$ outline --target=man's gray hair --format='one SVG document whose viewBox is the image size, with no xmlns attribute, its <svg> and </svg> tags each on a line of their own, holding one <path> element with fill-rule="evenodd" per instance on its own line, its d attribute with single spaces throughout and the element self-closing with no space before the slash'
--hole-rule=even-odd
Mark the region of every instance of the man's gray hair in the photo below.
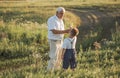
<svg viewBox="0 0 120 78">
<path fill-rule="evenodd" d="M 65 8 L 61 7 L 58 7 L 57 10 L 57 12 L 61 12 L 61 11 L 65 12 Z"/>
</svg>

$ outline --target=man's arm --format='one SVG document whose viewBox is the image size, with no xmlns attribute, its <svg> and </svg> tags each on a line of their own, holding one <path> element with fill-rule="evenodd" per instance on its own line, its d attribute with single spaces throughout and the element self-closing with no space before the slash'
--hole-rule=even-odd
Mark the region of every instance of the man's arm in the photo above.
<svg viewBox="0 0 120 78">
<path fill-rule="evenodd" d="M 61 30 L 52 29 L 51 31 L 55 34 L 60 34 L 69 33 L 71 29 Z"/>
</svg>

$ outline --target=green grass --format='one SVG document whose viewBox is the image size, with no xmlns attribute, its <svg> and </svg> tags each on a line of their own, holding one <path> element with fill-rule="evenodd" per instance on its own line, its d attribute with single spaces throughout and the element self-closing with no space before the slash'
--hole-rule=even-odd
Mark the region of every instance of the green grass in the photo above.
<svg viewBox="0 0 120 78">
<path fill-rule="evenodd" d="M 48 57 L 48 53 L 49 49 L 47 37 L 47 27 L 46 22 L 48 17 L 55 14 L 55 10 L 57 6 L 65 6 L 65 8 L 70 9 L 75 9 L 80 10 L 78 9 L 93 8 L 97 8 L 102 11 L 105 11 L 105 8 L 109 8 L 107 9 L 110 10 L 114 11 L 115 8 L 119 9 L 119 1 L 117 2 L 108 2 L 108 0 L 104 0 L 99 1 L 95 0 L 88 1 L 88 0 L 70 0 L 61 1 L 63 0 L 58 1 L 54 0 L 55 1 L 45 1 L 47 0 L 40 2 L 41 1 L 35 2 L 30 2 L 26 3 L 22 2 L 21 3 L 11 2 L 0 2 L 0 78 L 119 78 L 120 76 L 120 46 L 120 33 L 118 29 L 117 32 L 112 33 L 112 37 L 111 42 L 107 40 L 105 44 L 101 46 L 103 48 L 96 50 L 93 48 L 91 48 L 92 44 L 96 39 L 95 39 L 91 37 L 96 37 L 97 33 L 91 33 L 90 38 L 86 39 L 86 41 L 84 41 L 84 45 L 88 46 L 85 52 L 83 48 L 84 47 L 81 43 L 80 45 L 77 56 L 77 67 L 75 71 L 71 71 L 69 68 L 67 71 L 60 70 L 52 72 L 46 72 L 47 62 L 49 58 Z M 75 15 L 74 14 L 67 11 L 65 17 L 64 21 L 65 21 L 66 28 L 70 26 L 69 25 L 73 24 L 75 26 L 79 26 L 80 22 L 80 18 Z M 116 29 L 120 28 L 116 24 Z M 99 31 L 101 30 L 97 29 L 95 29 Z M 112 5 L 113 6 L 108 6 L 108 5 Z"/>
<path fill-rule="evenodd" d="M 75 71 L 72 71 L 68 69 L 67 71 L 60 70 L 58 71 L 54 71 L 53 73 L 49 72 L 46 72 L 46 67 L 47 63 L 45 62 L 48 62 L 44 60 L 36 62 L 34 64 L 20 68 L 19 67 L 15 69 L 10 69 L 1 73 L 1 77 L 4 78 L 8 77 L 10 78 L 14 78 L 18 77 L 17 78 L 21 77 L 26 78 L 24 77 L 33 78 L 40 78 L 38 77 L 46 78 L 50 78 L 48 77 L 55 78 L 57 77 L 62 78 L 83 78 L 85 77 L 94 78 L 98 77 L 99 78 L 99 76 L 103 78 L 109 77 L 113 77 L 118 78 L 120 75 L 120 68 L 119 70 L 120 65 L 118 64 L 120 64 L 119 59 L 115 59 L 117 56 L 116 51 L 113 52 L 110 48 L 110 50 L 99 50 L 98 52 L 96 51 L 89 50 L 89 52 L 79 52 L 78 56 L 77 54 L 78 65 Z M 96 54 L 97 52 L 98 54 L 98 55 Z M 99 54 L 99 59 L 98 57 Z M 38 60 L 37 58 L 36 60 Z"/>
</svg>

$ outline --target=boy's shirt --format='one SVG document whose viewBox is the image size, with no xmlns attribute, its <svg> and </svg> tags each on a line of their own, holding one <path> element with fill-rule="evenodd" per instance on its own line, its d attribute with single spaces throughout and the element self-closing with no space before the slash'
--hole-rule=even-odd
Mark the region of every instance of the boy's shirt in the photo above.
<svg viewBox="0 0 120 78">
<path fill-rule="evenodd" d="M 75 48 L 77 37 L 73 37 L 75 38 L 65 38 L 63 43 L 62 48 L 67 49 L 75 49 Z"/>
</svg>

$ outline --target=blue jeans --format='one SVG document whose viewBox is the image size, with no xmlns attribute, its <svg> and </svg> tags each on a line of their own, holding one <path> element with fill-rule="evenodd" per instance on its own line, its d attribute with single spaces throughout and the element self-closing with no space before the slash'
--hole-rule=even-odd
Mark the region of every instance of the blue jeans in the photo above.
<svg viewBox="0 0 120 78">
<path fill-rule="evenodd" d="M 66 49 L 65 54 L 64 52 L 63 63 L 63 67 L 64 69 L 68 69 L 69 65 L 71 69 L 76 68 L 76 60 L 75 56 L 76 52 L 75 49 Z"/>
</svg>

